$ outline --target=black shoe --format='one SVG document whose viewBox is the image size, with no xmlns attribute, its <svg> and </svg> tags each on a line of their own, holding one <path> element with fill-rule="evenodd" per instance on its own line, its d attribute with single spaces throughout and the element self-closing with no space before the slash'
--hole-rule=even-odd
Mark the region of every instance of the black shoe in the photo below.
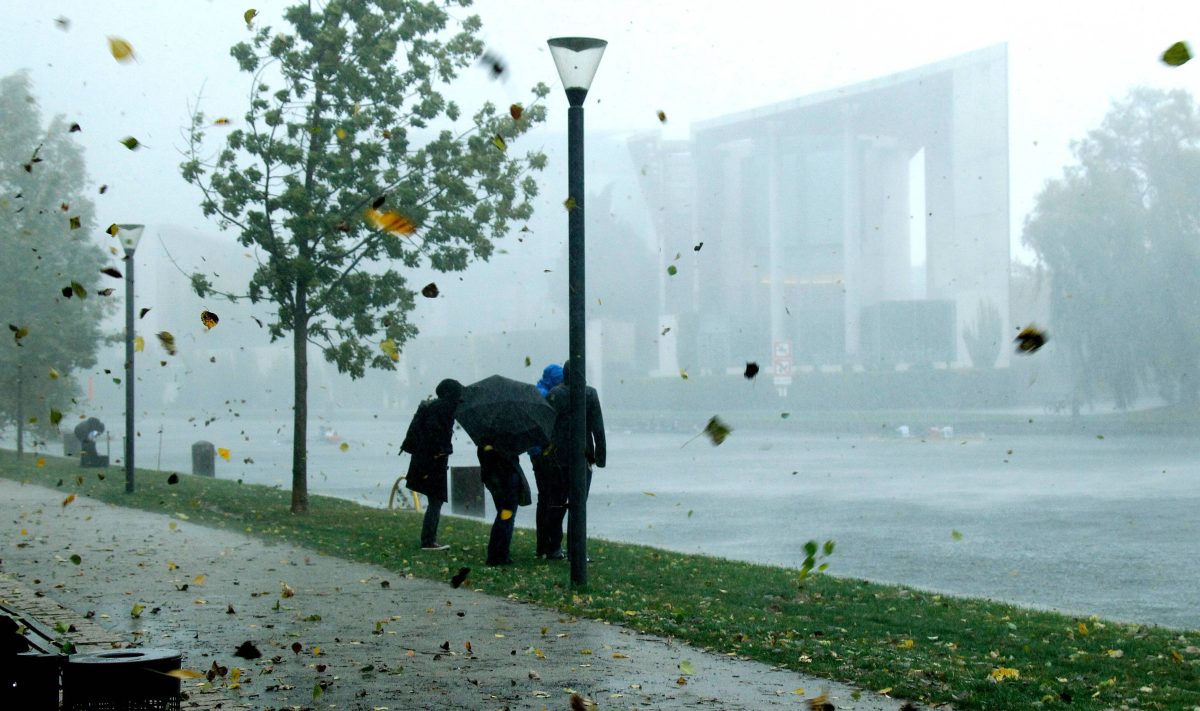
<svg viewBox="0 0 1200 711">
<path fill-rule="evenodd" d="M 546 560 L 564 560 L 566 557 L 562 550 L 558 550 L 556 551 L 545 555 Z"/>
<path fill-rule="evenodd" d="M 498 561 L 500 562 L 492 561 L 487 561 L 486 565 L 491 567 L 500 566 L 505 566 L 512 565 L 515 563 L 511 558 L 504 561 Z"/>
</svg>

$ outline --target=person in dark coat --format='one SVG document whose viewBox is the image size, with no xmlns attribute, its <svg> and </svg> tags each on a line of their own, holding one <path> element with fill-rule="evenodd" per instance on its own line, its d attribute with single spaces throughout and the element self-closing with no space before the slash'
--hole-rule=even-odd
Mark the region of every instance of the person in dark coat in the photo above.
<svg viewBox="0 0 1200 711">
<path fill-rule="evenodd" d="M 565 509 L 567 497 L 567 483 L 560 468 L 556 467 L 549 461 L 544 448 L 536 447 L 529 451 L 530 458 L 538 494 L 536 509 L 536 557 L 540 558 L 551 554 L 559 550 L 561 543 L 550 540 L 549 532 L 555 528 L 551 517 L 558 509 Z M 563 370 L 560 365 L 552 363 L 545 367 L 541 378 L 535 385 L 544 397 L 556 386 L 562 382 Z M 559 516 L 558 530 L 561 534 L 561 516 Z"/>
<path fill-rule="evenodd" d="M 563 367 L 563 382 L 552 389 L 547 396 L 547 401 L 556 412 L 556 420 L 548 453 L 550 462 L 557 470 L 556 474 L 564 484 L 569 498 L 570 484 L 570 451 L 569 440 L 570 418 L 570 399 L 569 386 L 572 376 L 568 364 Z M 606 441 L 602 413 L 597 391 L 592 386 L 585 386 L 585 415 L 586 427 L 585 436 L 586 488 L 590 491 L 593 465 L 604 469 L 606 465 Z M 568 510 L 566 506 L 552 510 L 548 518 L 547 545 L 551 546 L 547 555 L 547 559 L 563 559 L 565 556 L 561 548 L 563 529 L 562 523 Z"/>
<path fill-rule="evenodd" d="M 453 452 L 451 444 L 455 411 L 462 398 L 463 387 L 457 380 L 445 379 L 436 388 L 436 398 L 421 403 L 411 421 L 401 449 L 411 454 L 410 466 L 406 478 L 406 485 L 410 490 L 427 495 L 427 505 L 421 532 L 421 546 L 423 550 L 447 550 L 449 546 L 438 543 L 437 538 L 441 507 L 448 498 L 447 476 L 449 455 Z"/>
<path fill-rule="evenodd" d="M 492 496 L 496 511 L 496 517 L 492 526 L 488 544 L 486 564 L 492 566 L 512 564 L 511 543 L 518 506 L 531 504 L 528 492 L 528 485 L 520 465 L 519 455 L 488 446 L 479 446 L 477 450 L 482 481 Z"/>
<path fill-rule="evenodd" d="M 90 417 L 76 425 L 74 432 L 76 438 L 80 441 L 82 453 L 94 457 L 98 456 L 98 452 L 96 442 L 97 436 L 105 431 L 105 426 L 97 417 Z"/>
</svg>

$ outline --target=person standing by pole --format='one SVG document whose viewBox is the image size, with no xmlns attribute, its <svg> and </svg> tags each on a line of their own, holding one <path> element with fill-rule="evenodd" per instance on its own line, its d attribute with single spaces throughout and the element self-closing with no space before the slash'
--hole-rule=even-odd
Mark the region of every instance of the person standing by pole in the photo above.
<svg viewBox="0 0 1200 711">
<path fill-rule="evenodd" d="M 551 441 L 551 458 L 563 481 L 567 480 L 572 455 L 571 419 L 572 415 L 570 397 L 572 374 L 570 362 L 563 367 L 563 382 L 551 390 L 547 397 L 548 402 L 556 412 L 556 419 Z M 569 502 L 570 506 L 583 505 L 590 490 L 593 466 L 604 468 L 606 464 L 606 441 L 601 407 L 596 389 L 590 386 L 584 386 L 585 409 L 585 420 L 583 453 L 586 467 L 586 483 L 582 500 Z M 552 510 L 548 518 L 548 542 L 561 547 L 562 533 L 562 522 L 567 512 L 567 507 Z M 547 554 L 548 558 L 562 557 Z"/>
<path fill-rule="evenodd" d="M 426 494 L 427 506 L 423 521 L 420 543 L 422 550 L 433 551 L 447 550 L 449 546 L 438 543 L 437 538 L 441 507 L 448 499 L 447 473 L 449 455 L 454 451 L 451 444 L 455 411 L 462 398 L 463 386 L 457 380 L 445 379 L 436 388 L 436 398 L 421 403 L 411 421 L 400 450 L 412 455 L 405 485 L 412 491 Z"/>
<path fill-rule="evenodd" d="M 541 447 L 536 447 L 529 452 L 537 490 L 536 519 L 536 558 L 561 559 L 565 557 L 561 549 L 561 516 L 556 514 L 558 509 L 565 510 L 567 497 L 567 483 L 565 473 L 552 462 L 548 452 Z M 545 367 L 541 378 L 535 385 L 544 397 L 563 380 L 563 370 L 560 365 L 552 363 Z M 557 529 L 557 539 L 552 539 L 551 531 Z M 556 527 L 551 515 L 558 515 Z"/>
</svg>

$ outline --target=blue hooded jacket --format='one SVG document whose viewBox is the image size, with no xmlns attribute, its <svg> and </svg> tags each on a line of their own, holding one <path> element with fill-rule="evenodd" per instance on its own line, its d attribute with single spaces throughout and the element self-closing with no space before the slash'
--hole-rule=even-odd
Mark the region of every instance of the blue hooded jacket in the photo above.
<svg viewBox="0 0 1200 711">
<path fill-rule="evenodd" d="M 563 367 L 557 364 L 551 363 L 545 367 L 541 378 L 536 384 L 536 386 L 544 398 L 555 386 L 563 382 Z M 542 447 L 534 447 L 528 452 L 531 457 L 536 457 L 542 454 Z"/>
</svg>

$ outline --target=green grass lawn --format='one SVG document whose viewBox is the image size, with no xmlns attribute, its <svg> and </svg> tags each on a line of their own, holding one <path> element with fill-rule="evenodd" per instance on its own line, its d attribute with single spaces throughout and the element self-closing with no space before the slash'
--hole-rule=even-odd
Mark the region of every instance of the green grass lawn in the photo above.
<svg viewBox="0 0 1200 711">
<path fill-rule="evenodd" d="M 169 473 L 138 469 L 136 493 L 125 494 L 123 469 L 80 469 L 75 459 L 0 451 L 0 476 L 122 505 L 173 515 L 380 566 L 401 574 L 446 581 L 463 566 L 472 568 L 468 584 L 486 592 L 532 602 L 583 617 L 609 620 L 646 633 L 674 636 L 693 645 L 929 703 L 952 703 L 958 709 L 1200 709 L 1200 632 L 1071 617 L 983 600 L 951 597 L 912 589 L 815 574 L 801 581 L 798 570 L 764 566 L 600 540 L 589 541 L 589 588 L 572 590 L 566 563 L 534 561 L 533 531 L 518 529 L 514 542 L 515 566 L 498 569 L 483 567 L 489 524 L 452 517 L 443 518 L 439 539 L 453 546 L 447 554 L 422 554 L 418 549 L 420 515 L 410 511 L 390 512 L 314 495 L 309 515 L 289 514 L 289 491 L 180 474 L 177 485 L 168 484 Z M 829 561 L 836 567 L 836 549 Z"/>
</svg>

